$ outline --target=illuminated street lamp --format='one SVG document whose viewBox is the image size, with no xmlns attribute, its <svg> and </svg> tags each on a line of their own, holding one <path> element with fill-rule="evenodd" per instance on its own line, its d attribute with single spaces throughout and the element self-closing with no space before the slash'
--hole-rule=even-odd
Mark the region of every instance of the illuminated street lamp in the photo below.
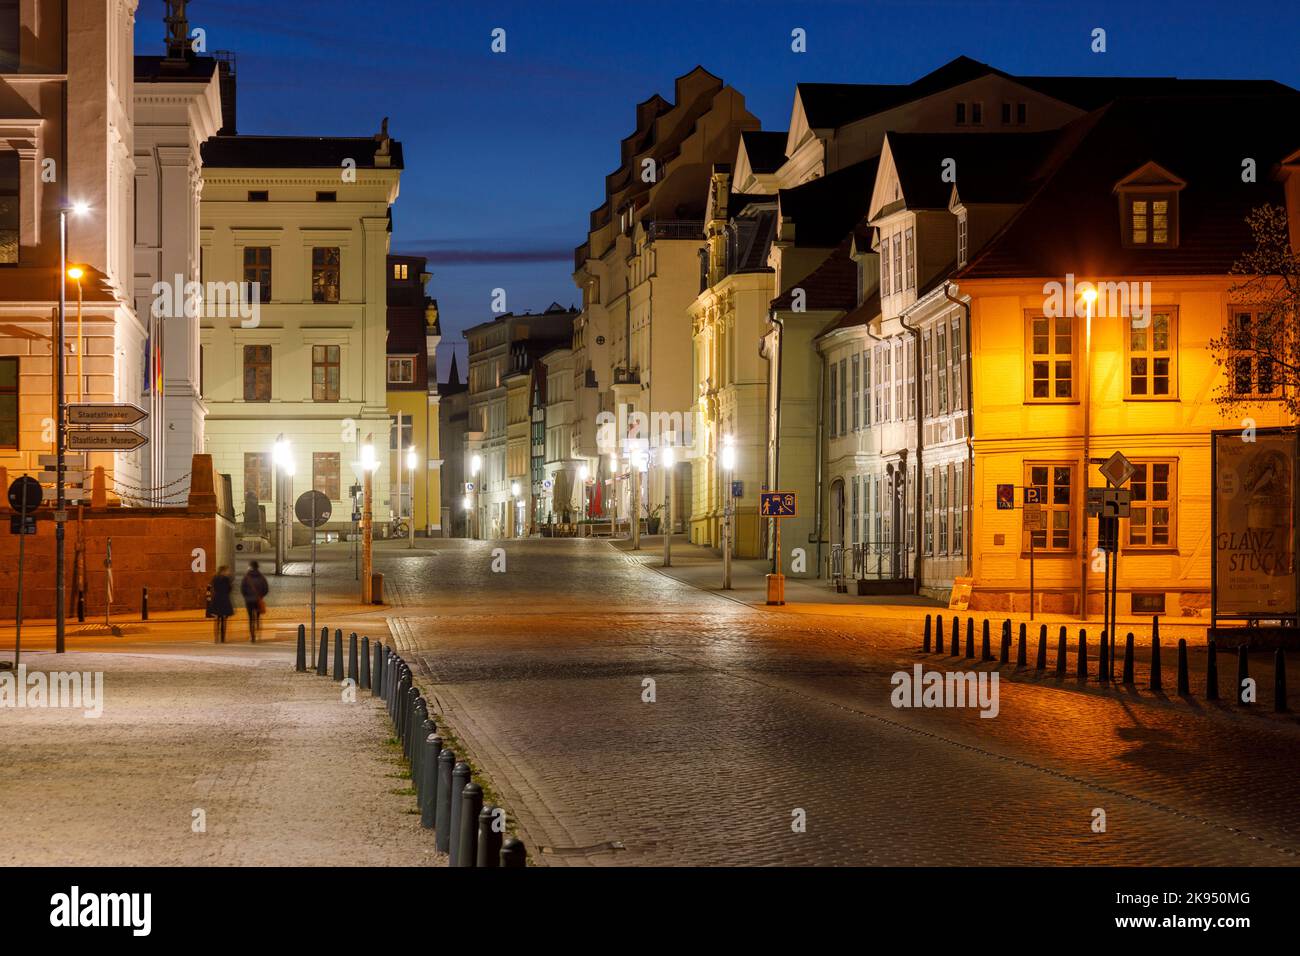
<svg viewBox="0 0 1300 956">
<path fill-rule="evenodd" d="M 733 530 L 733 509 L 732 480 L 736 458 L 734 439 L 730 434 L 723 437 L 723 445 L 721 453 L 721 465 L 726 475 L 724 493 L 723 570 L 723 589 L 732 589 L 731 559 Z"/>
<path fill-rule="evenodd" d="M 408 520 L 408 549 L 413 549 L 415 536 L 414 511 L 415 471 L 418 463 L 418 459 L 415 447 L 412 445 L 408 450 L 406 456 L 406 462 L 409 480 L 408 484 L 410 505 L 408 509 L 409 513 Z"/>
<path fill-rule="evenodd" d="M 590 473 L 588 466 L 584 464 L 579 469 L 579 479 L 582 487 L 583 501 L 583 518 L 589 518 L 588 484 Z"/>
<path fill-rule="evenodd" d="M 1079 285 L 1078 294 L 1084 305 L 1085 323 L 1082 369 L 1082 455 L 1081 472 L 1085 489 L 1089 484 L 1090 432 L 1091 352 L 1090 348 L 1093 307 L 1098 295 L 1094 284 L 1086 282 Z M 1087 598 L 1088 576 L 1092 556 L 1088 545 L 1088 521 L 1085 507 L 1081 524 L 1080 618 L 1087 621 Z"/>
<path fill-rule="evenodd" d="M 77 386 L 78 403 L 84 402 L 83 330 L 83 291 L 81 280 L 85 274 L 85 267 L 74 265 L 67 268 L 67 276 L 77 284 L 77 367 L 78 373 Z"/>
<path fill-rule="evenodd" d="M 275 523 L 276 540 L 275 545 L 275 561 L 274 574 L 278 576 L 282 574 L 286 551 L 284 544 L 286 511 L 287 505 L 284 483 L 286 476 L 292 476 L 292 459 L 290 445 L 281 432 L 277 437 L 272 450 Z"/>
<path fill-rule="evenodd" d="M 663 552 L 663 567 L 671 567 L 671 541 L 673 529 L 672 494 L 675 459 L 675 450 L 672 445 L 666 445 L 662 451 L 661 460 L 664 476 Z"/>
<path fill-rule="evenodd" d="M 471 518 L 472 526 L 469 530 L 471 537 L 478 537 L 478 531 L 477 527 L 479 494 L 480 494 L 478 477 L 482 466 L 482 460 L 480 455 L 474 454 L 471 459 L 471 473 L 473 480 L 473 486 L 474 506 Z"/>
</svg>

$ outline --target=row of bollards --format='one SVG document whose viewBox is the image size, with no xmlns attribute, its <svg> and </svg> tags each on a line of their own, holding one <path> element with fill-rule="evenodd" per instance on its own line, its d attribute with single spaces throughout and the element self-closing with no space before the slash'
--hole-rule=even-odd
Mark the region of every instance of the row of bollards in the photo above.
<svg viewBox="0 0 1300 956">
<path fill-rule="evenodd" d="M 924 624 L 922 653 L 945 654 L 944 616 L 927 614 Z M 1247 647 L 1238 648 L 1238 670 L 1235 696 L 1238 704 L 1249 707 L 1256 700 L 1249 674 Z M 1274 653 L 1274 712 L 1288 712 L 1284 651 L 1279 648 Z M 1149 688 L 1157 693 L 1163 690 L 1158 617 L 1153 619 Z M 1183 697 L 1192 697 L 1187 641 L 1180 638 L 1177 648 L 1177 694 Z M 1206 700 L 1219 701 L 1217 649 L 1212 639 L 1207 646 Z M 1107 631 L 1100 634 L 1097 680 L 1106 684 L 1114 679 Z M 1124 642 L 1121 684 L 1134 685 L 1134 634 L 1129 631 Z M 1079 629 L 1075 673 L 1079 681 L 1088 681 L 1087 630 Z M 1058 635 L 1055 674 L 1063 679 L 1067 672 L 1067 627 L 1061 624 Z M 1035 671 L 1047 670 L 1048 625 L 1040 624 Z M 1012 621 L 1006 618 L 1002 624 L 999 664 L 1009 663 L 1012 640 Z M 1015 667 L 1027 667 L 1027 626 L 1020 622 Z M 961 657 L 961 625 L 959 616 L 951 617 L 951 657 Z M 989 619 L 982 620 L 981 661 L 992 661 Z M 975 659 L 974 641 L 975 619 L 969 616 L 966 621 L 965 659 Z"/>
<path fill-rule="evenodd" d="M 484 805 L 482 787 L 471 780 L 471 768 L 446 747 L 424 697 L 414 685 L 413 672 L 399 654 L 378 642 L 352 632 L 348 640 L 347 677 L 361 690 L 369 687 L 372 697 L 381 697 L 410 768 L 422 828 L 434 830 L 436 850 L 449 854 L 451 867 L 511 868 L 527 866 L 526 848 L 520 839 L 504 836 L 504 812 L 491 805 Z M 315 673 L 324 677 L 328 671 L 329 628 L 322 627 Z M 333 679 L 342 682 L 344 670 L 342 629 L 335 629 Z M 299 624 L 295 670 L 306 672 L 306 625 Z"/>
</svg>

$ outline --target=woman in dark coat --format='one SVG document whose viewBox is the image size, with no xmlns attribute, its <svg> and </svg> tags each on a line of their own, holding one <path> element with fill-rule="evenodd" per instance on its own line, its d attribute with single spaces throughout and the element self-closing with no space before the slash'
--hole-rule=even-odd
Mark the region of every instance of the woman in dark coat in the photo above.
<svg viewBox="0 0 1300 956">
<path fill-rule="evenodd" d="M 265 577 L 260 573 L 258 562 L 251 561 L 247 572 L 241 582 L 241 593 L 244 599 L 249 618 L 250 640 L 255 643 L 260 630 L 260 619 L 266 609 L 264 599 L 269 591 L 269 585 Z"/>
<path fill-rule="evenodd" d="M 234 612 L 231 597 L 234 585 L 233 578 L 230 574 L 228 566 L 219 566 L 217 573 L 211 583 L 211 610 L 216 620 L 216 641 L 224 644 L 228 619 Z"/>
</svg>

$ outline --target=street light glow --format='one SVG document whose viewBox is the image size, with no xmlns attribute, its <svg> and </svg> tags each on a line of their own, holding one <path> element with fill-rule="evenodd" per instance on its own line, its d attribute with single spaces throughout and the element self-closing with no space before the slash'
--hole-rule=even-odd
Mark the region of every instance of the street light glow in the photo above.
<svg viewBox="0 0 1300 956">
<path fill-rule="evenodd" d="M 675 452 L 673 446 L 669 445 L 664 447 L 662 454 L 662 462 L 665 469 L 672 469 L 675 463 Z"/>
<path fill-rule="evenodd" d="M 725 470 L 730 471 L 734 469 L 736 457 L 733 437 L 729 435 L 724 437 L 721 458 L 722 465 Z"/>
<path fill-rule="evenodd" d="M 273 446 L 273 461 L 276 466 L 282 469 L 290 467 L 292 463 L 289 443 L 282 435 L 278 437 Z"/>
<path fill-rule="evenodd" d="M 71 205 L 71 210 L 73 214 L 79 217 L 85 215 L 89 212 L 90 207 L 88 203 L 84 201 L 76 201 Z"/>
<path fill-rule="evenodd" d="M 416 469 L 418 461 L 417 453 L 415 447 L 411 446 L 408 450 L 406 457 L 406 463 L 408 470 L 413 471 Z"/>
<path fill-rule="evenodd" d="M 67 277 L 75 281 L 79 281 L 84 276 L 85 272 L 81 266 L 69 266 L 67 270 Z"/>
<path fill-rule="evenodd" d="M 467 512 L 471 510 L 471 500 L 469 495 L 465 495 L 463 499 L 463 509 Z"/>
<path fill-rule="evenodd" d="M 481 456 L 476 454 L 472 456 L 471 463 L 471 471 L 472 475 L 477 476 L 480 471 L 482 463 Z"/>
<path fill-rule="evenodd" d="M 520 494 L 520 486 L 518 482 L 513 482 L 511 486 L 511 493 L 513 497 L 518 498 Z"/>
<path fill-rule="evenodd" d="M 579 468 L 579 480 L 584 483 L 588 481 L 590 472 L 587 466 L 584 465 Z"/>
<path fill-rule="evenodd" d="M 372 473 L 378 470 L 380 464 L 376 455 L 374 447 L 371 443 L 362 446 L 361 451 L 361 464 L 363 469 Z"/>
</svg>

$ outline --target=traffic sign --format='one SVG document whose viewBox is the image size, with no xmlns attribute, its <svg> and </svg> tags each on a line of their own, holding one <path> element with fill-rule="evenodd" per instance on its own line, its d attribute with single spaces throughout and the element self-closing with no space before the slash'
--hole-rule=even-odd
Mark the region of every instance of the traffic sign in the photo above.
<svg viewBox="0 0 1300 956">
<path fill-rule="evenodd" d="M 40 505 L 43 499 L 43 490 L 39 482 L 29 476 L 23 475 L 14 480 L 9 487 L 7 495 L 10 506 L 16 511 L 29 514 L 35 511 Z"/>
<path fill-rule="evenodd" d="M 797 517 L 797 493 L 779 492 L 760 492 L 760 515 L 767 517 Z"/>
<path fill-rule="evenodd" d="M 35 516 L 30 514 L 25 516 L 19 515 L 10 515 L 10 533 L 20 535 L 32 535 L 37 533 L 36 526 Z"/>
<path fill-rule="evenodd" d="M 1036 486 L 1027 486 L 1022 489 L 1023 493 L 1023 498 L 1026 508 L 1031 504 L 1041 504 L 1041 489 Z"/>
<path fill-rule="evenodd" d="M 84 455 L 70 454 L 64 454 L 64 468 L 82 470 L 86 468 L 86 461 Z M 38 456 L 38 463 L 42 469 L 49 471 L 57 468 L 58 462 L 58 455 L 43 454 Z"/>
<path fill-rule="evenodd" d="M 147 417 L 148 413 L 134 404 L 128 403 L 107 404 L 101 403 L 74 404 L 67 405 L 67 422 L 71 425 L 117 425 L 128 426 L 136 424 Z"/>
<path fill-rule="evenodd" d="M 63 478 L 65 485 L 78 485 L 84 482 L 86 478 L 86 473 L 81 471 L 71 471 L 65 470 Z M 53 484 L 57 482 L 57 473 L 52 471 L 42 471 L 39 478 L 41 483 L 46 484 Z"/>
<path fill-rule="evenodd" d="M 1010 484 L 998 484 L 996 487 L 996 494 L 997 510 L 1014 510 L 1014 485 Z"/>
<path fill-rule="evenodd" d="M 1045 530 L 1046 526 L 1046 513 L 1042 510 L 1041 505 L 1036 503 L 1026 502 L 1024 506 L 1024 524 L 1027 530 L 1038 531 Z"/>
<path fill-rule="evenodd" d="M 1132 494 L 1132 489 L 1091 487 L 1087 491 L 1087 514 L 1092 517 L 1130 517 Z"/>
<path fill-rule="evenodd" d="M 743 498 L 743 481 L 739 480 L 733 480 L 731 483 L 731 496 L 734 498 Z"/>
<path fill-rule="evenodd" d="M 1108 458 L 1099 468 L 1100 473 L 1110 485 L 1117 488 L 1127 483 L 1136 470 L 1132 464 L 1122 453 L 1117 451 Z"/>
<path fill-rule="evenodd" d="M 67 447 L 76 450 L 105 451 L 130 451 L 140 447 L 149 441 L 145 436 L 131 429 L 114 430 L 84 430 L 78 431 L 68 430 L 67 435 Z"/>
<path fill-rule="evenodd" d="M 322 493 L 316 490 L 311 490 L 300 495 L 295 504 L 295 513 L 299 521 L 309 528 L 318 528 L 329 520 L 331 513 L 331 505 L 329 499 Z"/>
<path fill-rule="evenodd" d="M 465 490 L 467 494 L 475 490 L 475 482 L 465 482 Z"/>
</svg>

